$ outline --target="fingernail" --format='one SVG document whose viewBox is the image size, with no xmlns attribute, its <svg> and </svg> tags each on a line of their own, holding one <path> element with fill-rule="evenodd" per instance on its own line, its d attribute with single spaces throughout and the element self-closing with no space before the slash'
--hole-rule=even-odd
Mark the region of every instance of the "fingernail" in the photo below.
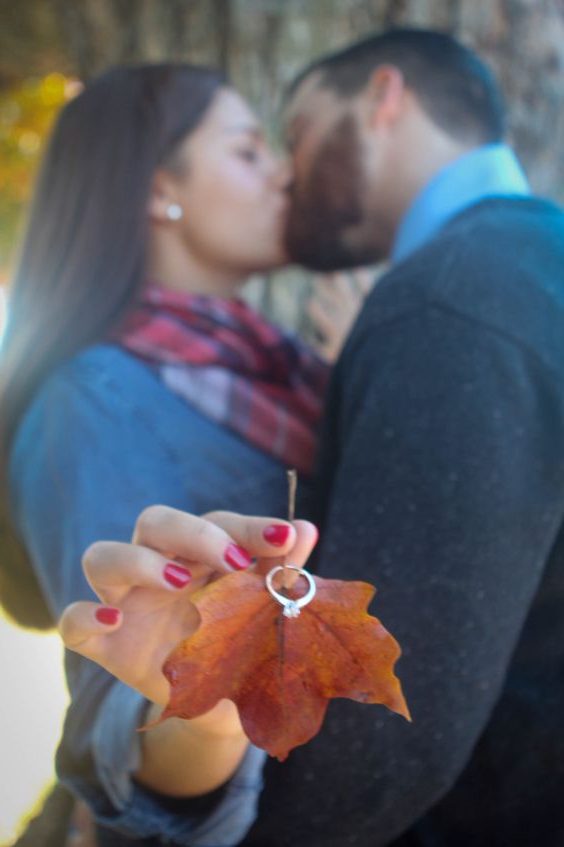
<svg viewBox="0 0 564 847">
<path fill-rule="evenodd" d="M 224 554 L 224 559 L 230 566 L 236 570 L 243 570 L 248 568 L 252 563 L 252 558 L 245 549 L 231 542 L 227 547 Z"/>
<path fill-rule="evenodd" d="M 176 563 L 170 562 L 164 567 L 163 575 L 165 579 L 169 584 L 178 589 L 183 588 L 191 581 L 192 575 L 188 569 Z"/>
<path fill-rule="evenodd" d="M 267 542 L 275 546 L 281 547 L 287 542 L 290 532 L 290 526 L 281 524 L 279 525 L 271 525 L 265 528 L 263 532 L 263 536 Z"/>
<path fill-rule="evenodd" d="M 101 607 L 96 610 L 95 615 L 96 619 L 101 623 L 107 625 L 115 625 L 118 621 L 120 613 L 119 609 L 111 607 Z"/>
</svg>

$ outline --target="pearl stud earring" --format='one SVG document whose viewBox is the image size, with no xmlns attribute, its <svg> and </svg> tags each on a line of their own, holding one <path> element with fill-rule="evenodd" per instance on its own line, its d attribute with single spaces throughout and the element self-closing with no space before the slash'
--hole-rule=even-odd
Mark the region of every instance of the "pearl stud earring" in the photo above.
<svg viewBox="0 0 564 847">
<path fill-rule="evenodd" d="M 180 220 L 183 216 L 183 211 L 180 205 L 175 203 L 171 203 L 168 207 L 166 211 L 166 215 L 169 220 L 174 221 Z"/>
</svg>

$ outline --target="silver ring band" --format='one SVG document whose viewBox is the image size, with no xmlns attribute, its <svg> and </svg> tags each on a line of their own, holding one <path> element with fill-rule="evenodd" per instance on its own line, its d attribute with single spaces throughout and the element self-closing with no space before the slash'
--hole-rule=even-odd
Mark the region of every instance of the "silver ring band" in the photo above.
<svg viewBox="0 0 564 847">
<path fill-rule="evenodd" d="M 313 576 L 306 570 L 295 565 L 280 565 L 273 568 L 265 577 L 265 583 L 268 590 L 271 595 L 283 608 L 283 614 L 290 619 L 299 616 L 302 608 L 310 603 L 316 593 L 316 585 Z M 285 569 L 293 570 L 305 578 L 308 584 L 308 591 L 301 597 L 294 599 L 285 596 L 277 591 L 273 585 L 273 579 L 275 575 Z"/>
</svg>

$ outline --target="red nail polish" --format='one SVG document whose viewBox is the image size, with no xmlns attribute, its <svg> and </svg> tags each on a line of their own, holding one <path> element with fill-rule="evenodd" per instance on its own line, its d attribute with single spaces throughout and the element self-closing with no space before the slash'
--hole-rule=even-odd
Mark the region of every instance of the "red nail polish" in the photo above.
<svg viewBox="0 0 564 847">
<path fill-rule="evenodd" d="M 166 581 L 174 587 L 180 589 L 185 587 L 191 580 L 192 576 L 189 570 L 181 565 L 171 562 L 169 562 L 164 568 L 163 574 Z"/>
<path fill-rule="evenodd" d="M 95 617 L 100 623 L 111 626 L 117 624 L 120 614 L 119 609 L 111 607 L 99 607 L 95 613 Z"/>
<path fill-rule="evenodd" d="M 231 542 L 227 547 L 224 554 L 224 559 L 230 566 L 236 570 L 246 570 L 252 563 L 252 558 L 245 549 Z"/>
<path fill-rule="evenodd" d="M 282 546 L 287 542 L 290 532 L 290 526 L 281 524 L 279 525 L 271 525 L 265 528 L 263 532 L 263 536 L 265 540 L 274 546 Z"/>
</svg>

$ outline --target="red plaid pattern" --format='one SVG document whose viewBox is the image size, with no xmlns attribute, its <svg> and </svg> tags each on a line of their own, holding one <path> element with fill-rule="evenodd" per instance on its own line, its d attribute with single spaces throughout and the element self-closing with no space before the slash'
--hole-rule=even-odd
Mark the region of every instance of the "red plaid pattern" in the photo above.
<svg viewBox="0 0 564 847">
<path fill-rule="evenodd" d="M 316 444 L 316 436 L 330 369 L 307 345 L 268 322 L 242 301 L 172 291 L 156 285 L 150 285 L 115 339 L 128 351 L 154 366 L 160 377 L 169 388 L 211 419 L 230 428 L 257 447 L 304 474 L 311 474 Z"/>
</svg>

